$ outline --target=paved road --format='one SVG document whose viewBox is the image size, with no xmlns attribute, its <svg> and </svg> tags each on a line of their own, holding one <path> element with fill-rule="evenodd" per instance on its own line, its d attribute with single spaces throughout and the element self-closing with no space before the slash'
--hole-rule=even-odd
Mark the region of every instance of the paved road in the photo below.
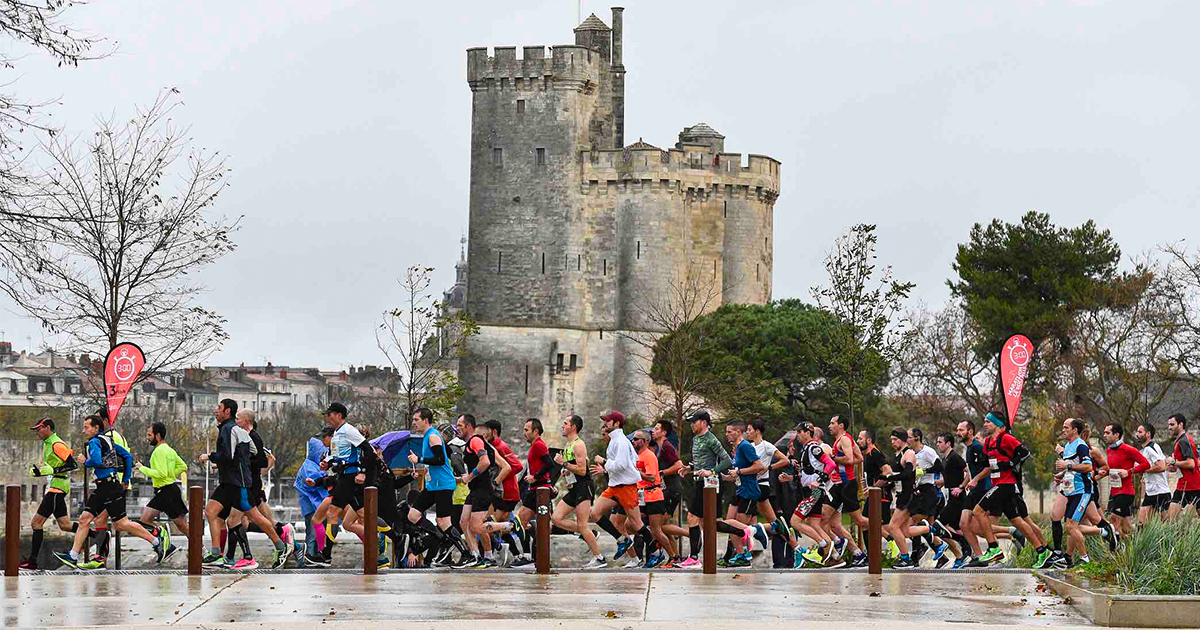
<svg viewBox="0 0 1200 630">
<path fill-rule="evenodd" d="M 349 573 L 295 572 L 209 575 L 191 578 L 179 575 L 49 574 L 5 578 L 0 608 L 2 627 L 141 625 L 209 626 L 231 622 L 285 624 L 292 630 L 309 623 L 352 621 L 361 630 L 365 621 L 448 621 L 477 619 L 626 621 L 703 622 L 774 620 L 831 623 L 889 621 L 889 629 L 920 621 L 926 629 L 950 622 L 1000 625 L 1085 626 L 1088 621 L 1052 594 L 1039 591 L 1037 581 L 1027 573 L 968 574 L 936 573 L 896 573 L 875 577 L 859 573 L 830 573 L 723 572 L 714 576 L 677 571 L 645 573 L 562 573 L 546 577 L 512 572 L 397 572 L 373 578 Z"/>
</svg>

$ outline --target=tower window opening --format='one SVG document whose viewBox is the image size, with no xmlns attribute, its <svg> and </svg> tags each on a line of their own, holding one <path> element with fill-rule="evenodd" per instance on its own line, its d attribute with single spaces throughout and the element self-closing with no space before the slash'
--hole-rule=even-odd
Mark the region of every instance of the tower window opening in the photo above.
<svg viewBox="0 0 1200 630">
<path fill-rule="evenodd" d="M 542 274 L 545 274 L 546 267 L 545 262 L 545 254 L 543 251 L 542 255 L 541 268 Z"/>
<path fill-rule="evenodd" d="M 493 165 L 500 166 L 503 162 L 503 149 L 499 147 L 493 148 Z"/>
<path fill-rule="evenodd" d="M 756 262 L 756 281 L 760 280 L 759 279 L 760 269 L 760 264 Z"/>
<path fill-rule="evenodd" d="M 498 255 L 497 272 L 500 273 L 502 272 L 502 252 L 499 252 Z"/>
<path fill-rule="evenodd" d="M 519 115 L 524 114 L 525 110 L 525 100 L 521 99 L 516 101 L 516 113 Z"/>
<path fill-rule="evenodd" d="M 641 240 L 637 241 L 637 253 L 636 255 L 637 259 L 640 259 L 640 252 L 641 250 L 640 241 Z"/>
<path fill-rule="evenodd" d="M 546 162 L 546 148 L 537 148 L 536 151 L 537 165 L 544 165 Z"/>
<path fill-rule="evenodd" d="M 606 276 L 607 272 L 607 260 L 603 258 L 603 268 L 602 275 Z"/>
<path fill-rule="evenodd" d="M 556 369 L 556 373 L 562 373 L 564 368 L 564 354 L 561 353 L 557 354 Z"/>
<path fill-rule="evenodd" d="M 723 201 L 723 217 L 727 219 L 727 201 Z"/>
<path fill-rule="evenodd" d="M 525 395 L 528 395 L 529 391 L 529 366 L 527 363 L 525 366 L 525 374 L 524 385 Z"/>
<path fill-rule="evenodd" d="M 569 370 L 574 372 L 577 368 L 577 354 L 570 354 L 569 361 Z"/>
<path fill-rule="evenodd" d="M 489 366 L 485 364 L 485 397 L 489 392 Z"/>
<path fill-rule="evenodd" d="M 577 271 L 581 270 L 581 254 L 577 254 Z"/>
<path fill-rule="evenodd" d="M 714 259 L 713 268 L 713 276 L 715 280 L 717 273 L 717 260 Z"/>
</svg>

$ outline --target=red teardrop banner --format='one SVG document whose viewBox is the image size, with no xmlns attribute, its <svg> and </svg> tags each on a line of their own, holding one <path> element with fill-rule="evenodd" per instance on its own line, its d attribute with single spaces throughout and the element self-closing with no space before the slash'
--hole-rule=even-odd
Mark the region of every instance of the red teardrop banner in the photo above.
<svg viewBox="0 0 1200 630">
<path fill-rule="evenodd" d="M 114 426 L 125 399 L 145 365 L 145 358 L 141 349 L 135 344 L 128 342 L 122 342 L 113 347 L 106 356 L 104 371 L 104 382 L 109 421 Z"/>
<path fill-rule="evenodd" d="M 1029 365 L 1033 357 L 1033 345 L 1026 336 L 1018 334 L 1010 337 L 1004 344 L 1000 354 L 1000 368 L 1009 423 L 1010 427 L 1015 420 L 1023 390 L 1028 374 Z"/>
</svg>

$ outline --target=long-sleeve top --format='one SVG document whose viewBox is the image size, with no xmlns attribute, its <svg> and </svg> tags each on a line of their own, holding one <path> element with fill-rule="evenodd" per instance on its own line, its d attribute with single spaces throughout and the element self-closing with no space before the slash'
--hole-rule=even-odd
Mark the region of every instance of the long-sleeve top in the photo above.
<svg viewBox="0 0 1200 630">
<path fill-rule="evenodd" d="M 218 426 L 218 436 L 214 451 L 209 454 L 209 460 L 217 466 L 219 483 L 244 488 L 251 487 L 250 465 L 253 443 L 247 432 L 238 427 L 234 421 L 228 420 Z"/>
<path fill-rule="evenodd" d="M 87 447 L 88 456 L 84 463 L 85 467 L 93 468 L 97 482 L 109 480 L 116 475 L 118 469 L 104 465 L 103 456 L 105 450 L 102 445 L 102 437 L 96 436 L 88 440 Z M 110 441 L 109 448 L 114 449 L 123 462 L 123 469 L 120 483 L 128 483 L 132 475 L 132 455 L 120 445 Z"/>
<path fill-rule="evenodd" d="M 1116 447 L 1109 446 L 1107 450 L 1108 465 L 1110 472 L 1120 469 L 1129 471 L 1129 474 L 1122 479 L 1113 479 L 1111 486 L 1111 495 L 1134 495 L 1133 475 L 1143 473 L 1150 468 L 1150 464 L 1146 457 L 1136 448 L 1121 441 Z M 1116 485 L 1119 480 L 1120 486 Z"/>
<path fill-rule="evenodd" d="M 732 460 L 722 445 L 720 441 L 710 430 L 702 435 L 693 436 L 692 455 L 692 470 L 711 470 L 716 473 L 721 473 L 732 467 Z"/>
<path fill-rule="evenodd" d="M 610 433 L 606 455 L 605 468 L 610 486 L 627 485 L 635 484 L 642 479 L 637 467 L 637 455 L 632 443 L 619 427 Z"/>
<path fill-rule="evenodd" d="M 187 466 L 174 449 L 164 442 L 157 445 L 151 454 L 150 466 L 140 466 L 139 471 L 151 480 L 155 489 L 177 482 L 180 476 L 187 471 Z"/>
</svg>

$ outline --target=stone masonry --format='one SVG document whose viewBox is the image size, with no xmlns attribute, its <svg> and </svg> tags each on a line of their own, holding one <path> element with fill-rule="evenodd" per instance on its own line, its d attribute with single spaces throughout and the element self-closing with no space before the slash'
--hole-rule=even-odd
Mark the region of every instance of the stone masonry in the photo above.
<svg viewBox="0 0 1200 630">
<path fill-rule="evenodd" d="M 481 334 L 469 341 L 458 370 L 467 393 L 459 407 L 482 419 L 500 419 L 511 439 L 524 417 L 541 417 L 551 437 L 564 416 L 578 412 L 593 429 L 598 415 L 610 408 L 651 419 L 630 345 L 618 332 L 649 330 L 633 303 L 637 295 L 664 294 L 672 281 L 691 269 L 709 270 L 725 302 L 764 303 L 771 299 L 773 206 L 779 194 L 780 162 L 767 156 L 725 152 L 724 137 L 703 122 L 683 129 L 674 147 L 664 150 L 641 141 L 624 145 L 624 65 L 622 55 L 623 8 L 614 8 L 611 29 L 593 14 L 575 30 L 575 44 L 524 47 L 519 59 L 515 47 L 475 48 L 467 50 L 467 79 L 472 95 L 471 162 L 467 308 L 481 325 Z"/>
</svg>

